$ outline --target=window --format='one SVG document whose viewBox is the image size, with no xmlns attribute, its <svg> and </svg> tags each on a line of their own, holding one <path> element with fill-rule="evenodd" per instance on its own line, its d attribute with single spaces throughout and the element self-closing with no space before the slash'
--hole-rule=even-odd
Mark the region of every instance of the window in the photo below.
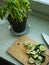
<svg viewBox="0 0 49 65">
<path fill-rule="evenodd" d="M 31 6 L 32 11 L 36 13 L 39 13 L 35 15 L 38 15 L 39 14 L 40 17 L 44 16 L 43 17 L 45 16 L 45 18 L 49 19 L 48 16 L 49 18 L 49 0 L 30 0 Z M 33 12 L 33 14 L 34 14 L 34 13 Z"/>
<path fill-rule="evenodd" d="M 33 0 L 36 1 L 49 5 L 49 0 Z"/>
</svg>

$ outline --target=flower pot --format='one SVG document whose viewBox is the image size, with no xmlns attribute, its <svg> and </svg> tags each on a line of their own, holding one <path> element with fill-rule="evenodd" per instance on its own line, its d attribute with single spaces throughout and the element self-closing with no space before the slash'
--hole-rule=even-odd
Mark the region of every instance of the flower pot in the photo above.
<svg viewBox="0 0 49 65">
<path fill-rule="evenodd" d="M 10 24 L 15 32 L 19 33 L 24 31 L 26 27 L 27 18 L 25 18 L 24 17 L 23 22 L 20 22 L 16 20 L 13 20 L 9 14 L 8 19 Z"/>
</svg>

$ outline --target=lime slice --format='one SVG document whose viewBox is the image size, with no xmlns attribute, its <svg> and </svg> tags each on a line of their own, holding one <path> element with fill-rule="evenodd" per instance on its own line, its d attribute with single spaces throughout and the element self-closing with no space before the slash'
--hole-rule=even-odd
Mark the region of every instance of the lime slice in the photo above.
<svg viewBox="0 0 49 65">
<path fill-rule="evenodd" d="M 31 56 L 29 59 L 29 63 L 34 63 L 35 61 Z"/>
<path fill-rule="evenodd" d="M 42 51 L 45 51 L 46 49 L 47 48 L 43 45 L 40 45 L 39 49 Z"/>
</svg>

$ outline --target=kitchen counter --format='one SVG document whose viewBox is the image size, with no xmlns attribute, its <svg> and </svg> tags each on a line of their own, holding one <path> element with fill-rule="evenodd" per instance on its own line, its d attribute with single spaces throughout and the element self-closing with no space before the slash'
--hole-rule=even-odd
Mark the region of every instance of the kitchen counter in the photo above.
<svg viewBox="0 0 49 65">
<path fill-rule="evenodd" d="M 12 45 L 14 41 L 15 42 L 20 36 L 16 36 L 11 33 L 9 29 L 9 23 L 7 22 L 6 21 L 3 23 L 2 24 L 0 23 L 0 56 L 10 61 L 10 62 L 13 62 L 15 65 L 23 65 L 7 53 L 7 49 L 10 47 L 10 45 Z M 40 43 L 45 43 L 41 35 L 42 32 L 44 32 L 49 35 L 49 21 L 40 18 L 32 15 L 30 15 L 28 16 L 28 20 L 27 21 L 28 21 L 27 23 L 28 23 L 30 29 L 29 32 L 26 35 L 32 39 L 38 42 L 40 42 Z M 1 22 L 1 21 L 0 21 Z"/>
</svg>

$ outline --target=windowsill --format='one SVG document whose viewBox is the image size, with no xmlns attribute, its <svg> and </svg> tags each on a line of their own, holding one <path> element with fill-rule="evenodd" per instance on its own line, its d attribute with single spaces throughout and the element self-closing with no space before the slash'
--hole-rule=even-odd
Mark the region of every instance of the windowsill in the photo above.
<svg viewBox="0 0 49 65">
<path fill-rule="evenodd" d="M 19 62 L 7 53 L 7 49 L 20 37 L 18 36 L 16 36 L 12 34 L 8 28 L 9 27 L 9 23 L 7 22 L 3 23 L 5 24 L 0 24 L 0 56 L 15 64 L 16 65 L 24 65 L 19 63 L 21 62 Z M 41 35 L 42 32 L 44 32 L 48 34 L 49 36 L 49 21 L 44 20 L 40 18 L 32 16 L 33 14 L 32 15 L 28 15 L 27 24 L 31 25 L 30 26 L 30 28 L 28 29 L 30 29 L 28 33 L 26 35 L 30 38 L 40 43 L 45 43 Z"/>
</svg>

